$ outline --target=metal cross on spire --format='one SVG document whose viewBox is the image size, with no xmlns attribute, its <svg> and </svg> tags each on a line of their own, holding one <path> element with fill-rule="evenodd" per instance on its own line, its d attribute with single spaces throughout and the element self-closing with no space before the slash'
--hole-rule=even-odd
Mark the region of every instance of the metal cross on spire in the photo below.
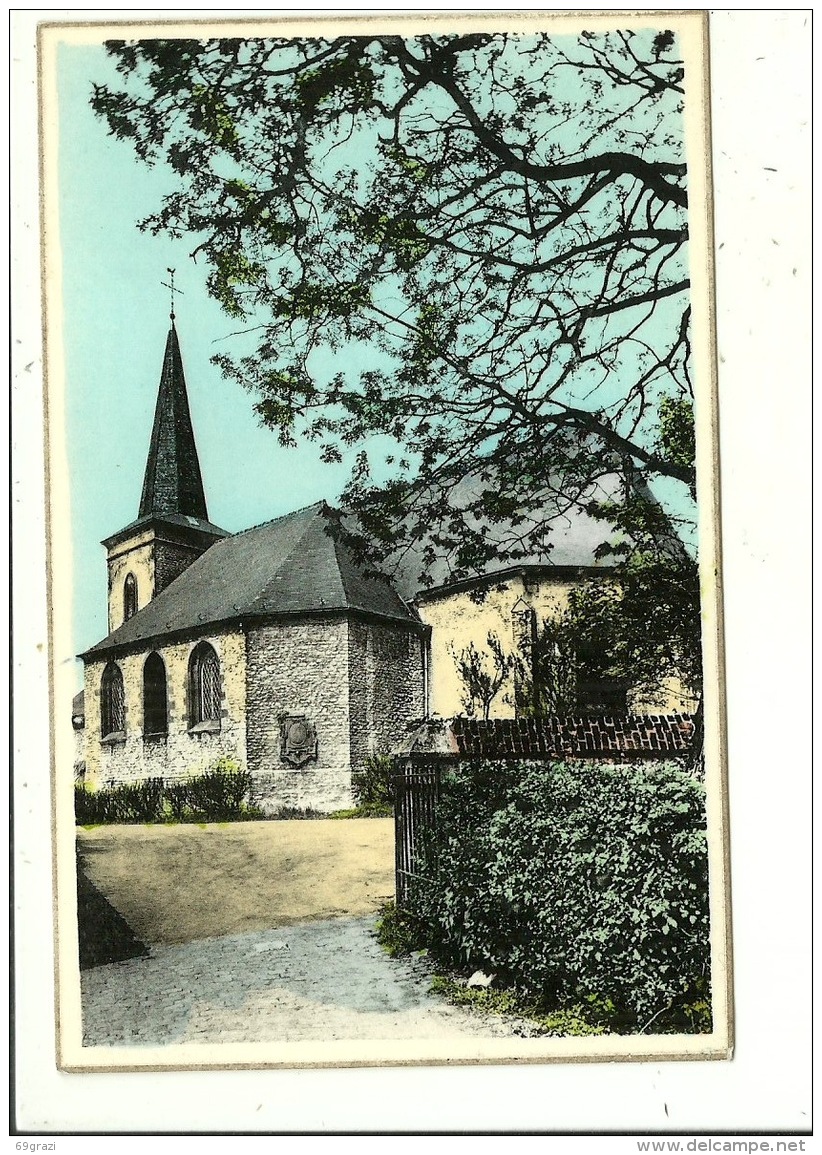
<svg viewBox="0 0 822 1155">
<path fill-rule="evenodd" d="M 175 293 L 182 295 L 182 290 L 175 287 L 174 283 L 175 269 L 168 267 L 167 270 L 170 275 L 170 283 L 165 282 L 161 282 L 162 286 L 168 288 L 170 292 L 171 305 L 170 310 L 170 318 L 173 324 L 175 319 L 174 298 Z"/>
</svg>

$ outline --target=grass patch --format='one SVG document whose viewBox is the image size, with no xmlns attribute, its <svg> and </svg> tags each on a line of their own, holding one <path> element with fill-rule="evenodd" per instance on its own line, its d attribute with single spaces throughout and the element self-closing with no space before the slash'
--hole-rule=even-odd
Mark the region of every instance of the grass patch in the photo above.
<svg viewBox="0 0 822 1155">
<path fill-rule="evenodd" d="M 381 907 L 376 925 L 376 935 L 378 943 L 391 957 L 403 957 L 426 948 L 419 923 L 405 911 L 398 909 L 394 901 L 390 901 Z"/>
<path fill-rule="evenodd" d="M 262 818 L 278 821 L 305 820 L 318 820 L 328 817 L 325 813 L 309 807 L 305 808 L 286 806 L 282 806 L 269 815 L 260 814 Z"/>
<path fill-rule="evenodd" d="M 378 802 L 370 802 L 351 808 L 331 812 L 327 817 L 333 819 L 376 818 L 393 817 L 393 808 L 390 804 Z"/>
<path fill-rule="evenodd" d="M 647 1025 L 647 1029 L 638 1031 L 634 1017 L 620 1010 L 609 1000 L 591 995 L 568 1007 L 547 1007 L 508 987 L 468 988 L 465 980 L 453 975 L 433 974 L 430 990 L 454 1005 L 466 1007 L 481 1014 L 491 1014 L 528 1021 L 533 1027 L 533 1035 L 552 1037 L 576 1037 L 646 1033 L 651 1034 L 689 1034 L 710 1032 L 712 1026 L 710 1002 L 702 993 L 689 1003 L 671 1007 Z"/>
<path fill-rule="evenodd" d="M 588 1008 L 580 1004 L 571 1008 L 548 1011 L 542 1010 L 531 1001 L 523 998 L 514 990 L 506 988 L 470 988 L 452 976 L 434 975 L 432 979 L 431 990 L 454 1005 L 466 1007 L 479 1013 L 526 1020 L 534 1025 L 534 1034 L 563 1037 L 578 1037 L 610 1033 L 606 1025 L 597 1021 Z"/>
</svg>

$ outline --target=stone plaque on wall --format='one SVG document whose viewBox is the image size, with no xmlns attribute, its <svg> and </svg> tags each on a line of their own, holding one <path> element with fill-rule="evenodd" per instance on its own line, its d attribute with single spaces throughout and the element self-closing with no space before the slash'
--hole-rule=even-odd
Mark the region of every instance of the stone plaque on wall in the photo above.
<svg viewBox="0 0 822 1155">
<path fill-rule="evenodd" d="M 318 746 L 315 725 L 304 716 L 289 716 L 283 720 L 281 728 L 282 741 L 281 748 L 281 755 L 283 759 L 296 767 L 300 767 L 312 759 L 316 759 Z"/>
</svg>

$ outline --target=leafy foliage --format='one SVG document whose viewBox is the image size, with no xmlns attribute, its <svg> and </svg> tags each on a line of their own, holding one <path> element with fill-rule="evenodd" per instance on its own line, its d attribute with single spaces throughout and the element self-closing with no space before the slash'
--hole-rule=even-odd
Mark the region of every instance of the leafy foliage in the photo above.
<svg viewBox="0 0 822 1155">
<path fill-rule="evenodd" d="M 383 949 L 393 957 L 404 957 L 424 947 L 424 936 L 423 929 L 419 923 L 408 911 L 398 908 L 393 900 L 381 906 L 375 929 L 377 940 Z"/>
<path fill-rule="evenodd" d="M 691 1029 L 705 1030 L 709 960 L 707 866 L 703 786 L 696 778 L 675 764 L 632 765 L 558 764 L 549 767 L 503 763 L 464 765 L 446 775 L 435 830 L 429 834 L 419 881 L 412 896 L 409 913 L 427 927 L 427 942 L 433 958 L 449 967 L 490 970 L 544 1009 L 568 1009 L 587 999 L 604 1008 L 613 1029 L 638 1031 L 654 1022 L 657 1029 L 691 1006 Z"/>
<path fill-rule="evenodd" d="M 259 418 L 289 444 L 301 433 L 317 439 L 322 459 L 334 461 L 359 448 L 346 500 L 362 520 L 361 544 L 378 559 L 419 542 L 448 559 L 455 575 L 472 573 L 490 554 L 519 557 L 550 546 L 551 518 L 588 499 L 592 485 L 626 458 L 646 477 L 663 476 L 693 486 L 686 417 L 691 400 L 682 62 L 674 35 L 665 29 L 558 36 L 491 34 L 307 38 L 121 41 L 107 45 L 119 75 L 113 83 L 93 87 L 92 108 L 147 163 L 168 162 L 174 186 L 143 227 L 191 239 L 193 257 L 206 266 L 209 290 L 255 345 L 216 359 L 225 373 L 251 391 Z M 366 447 L 374 434 L 393 443 L 390 481 L 376 482 Z M 351 368 L 324 371 L 318 351 L 361 353 L 366 344 L 375 354 L 348 358 Z M 501 530 L 492 543 L 484 529 L 490 524 Z"/>
<path fill-rule="evenodd" d="M 251 774 L 229 759 L 221 758 L 204 774 L 193 776 L 181 785 L 184 792 L 184 805 L 193 815 L 200 816 L 210 821 L 224 821 L 239 817 L 243 810 L 251 789 Z"/>
<path fill-rule="evenodd" d="M 570 590 L 566 611 L 543 624 L 527 655 L 517 655 L 516 715 L 523 717 L 583 713 L 623 713 L 628 706 L 627 693 L 648 703 L 663 700 L 672 683 L 682 686 L 696 704 L 700 699 L 702 678 L 699 626 L 699 584 L 697 566 L 654 559 L 635 550 L 622 566 L 618 582 L 611 577 L 592 577 Z"/>
<path fill-rule="evenodd" d="M 520 651 L 514 659 L 516 678 L 515 702 L 517 717 L 538 717 L 573 714 L 579 710 L 578 679 L 578 656 L 574 638 L 567 626 L 565 616 L 544 622 L 537 636 L 528 642 L 526 654 Z"/>
<path fill-rule="evenodd" d="M 392 777 L 394 765 L 391 756 L 384 754 L 373 754 L 364 759 L 363 767 L 352 775 L 352 790 L 358 809 L 369 808 L 376 808 L 376 812 L 391 813 L 393 809 L 393 794 Z"/>
<path fill-rule="evenodd" d="M 604 557 L 610 554 L 619 565 L 619 583 L 594 578 L 571 592 L 566 626 L 571 644 L 593 661 L 592 675 L 624 680 L 652 699 L 664 686 L 668 679 L 679 678 L 697 700 L 702 693 L 702 658 L 700 573 L 696 562 L 672 536 L 657 505 L 636 491 L 620 508 L 605 503 L 591 511 L 608 518 L 626 535 L 622 542 L 603 547 L 599 553 Z"/>
<path fill-rule="evenodd" d="M 555 528 L 575 508 L 603 518 L 603 550 L 629 569 L 632 587 L 618 608 L 592 588 L 588 600 L 613 635 L 620 669 L 639 656 L 644 674 L 658 683 L 676 662 L 699 693 L 699 603 L 695 561 L 671 546 L 671 522 L 648 497 L 647 482 L 663 479 L 672 490 L 667 512 L 693 531 L 695 482 L 683 101 L 685 79 L 676 37 L 666 29 L 561 36 L 490 34 L 300 38 L 122 41 L 107 45 L 119 76 L 92 92 L 93 110 L 149 164 L 167 161 L 174 184 L 144 228 L 191 241 L 193 258 L 206 268 L 208 290 L 242 326 L 233 353 L 215 357 L 224 374 L 250 391 L 258 418 L 289 445 L 302 436 L 316 440 L 321 461 L 354 460 L 342 504 L 357 516 L 345 524 L 350 543 L 373 563 L 415 565 L 420 583 L 430 583 L 431 562 L 439 558 L 455 580 L 481 572 L 486 563 L 550 554 Z M 470 679 L 479 676 L 477 653 L 465 655 Z"/>
<path fill-rule="evenodd" d="M 75 784 L 75 810 L 76 820 L 79 825 L 92 825 L 112 823 L 149 823 L 161 821 L 163 812 L 163 779 L 153 778 L 134 784 L 128 784 L 92 791 L 79 784 Z"/>
</svg>

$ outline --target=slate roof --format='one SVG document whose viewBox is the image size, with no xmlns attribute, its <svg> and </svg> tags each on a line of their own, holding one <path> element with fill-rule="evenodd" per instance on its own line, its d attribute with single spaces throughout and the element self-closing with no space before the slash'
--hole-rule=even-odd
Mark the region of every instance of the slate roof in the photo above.
<svg viewBox="0 0 822 1155">
<path fill-rule="evenodd" d="M 208 521 L 205 496 L 192 425 L 182 361 L 176 330 L 173 321 L 167 339 L 138 517 L 180 514 Z"/>
<path fill-rule="evenodd" d="M 104 539 L 101 544 L 107 548 L 133 537 L 144 529 L 173 526 L 188 531 L 194 531 L 212 537 L 227 537 L 229 533 L 209 521 L 200 518 L 179 514 L 165 514 L 158 516 L 151 513 L 147 516 L 142 516 L 131 522 L 122 529 Z"/>
<path fill-rule="evenodd" d="M 387 581 L 365 573 L 339 539 L 337 515 L 324 503 L 319 503 L 216 542 L 164 590 L 105 639 L 81 655 L 88 658 L 121 647 L 135 647 L 168 635 L 189 635 L 226 623 L 280 616 L 295 616 L 348 611 L 419 626 L 419 619 Z"/>
<path fill-rule="evenodd" d="M 645 483 L 635 478 L 627 479 L 621 463 L 615 463 L 614 468 L 569 496 L 564 485 L 546 490 L 544 502 L 538 514 L 530 515 L 520 527 L 509 521 L 483 523 L 471 516 L 466 519 L 493 546 L 506 546 L 513 539 L 533 530 L 544 531 L 544 548 L 529 549 L 527 556 L 520 559 L 492 558 L 477 573 L 467 574 L 457 571 L 454 560 L 435 548 L 434 562 L 422 560 L 428 542 L 424 540 L 385 563 L 383 567 L 401 596 L 416 603 L 438 595 L 445 589 L 482 583 L 491 578 L 522 572 L 613 570 L 621 560 L 613 555 L 598 556 L 598 548 L 605 544 L 617 545 L 625 541 L 625 535 L 606 520 L 594 517 L 586 511 L 589 504 L 624 500 L 627 485 L 636 495 L 659 508 L 659 503 Z M 451 501 L 455 508 L 468 508 L 485 484 L 470 476 L 453 487 Z M 669 531 L 659 543 L 673 556 L 683 556 L 685 547 L 670 525 Z M 425 573 L 426 582 L 420 580 L 420 573 Z"/>
<path fill-rule="evenodd" d="M 531 551 L 521 560 L 493 559 L 483 565 L 481 572 L 471 575 L 458 573 L 453 560 L 439 552 L 433 562 L 423 562 L 424 541 L 386 563 L 385 569 L 401 596 L 420 602 L 430 593 L 434 595 L 444 587 L 480 581 L 487 577 L 536 568 L 597 569 L 606 571 L 614 566 L 614 559 L 597 557 L 597 548 L 605 542 L 618 540 L 611 524 L 586 513 L 584 505 L 591 500 L 605 501 L 614 498 L 624 483 L 620 476 L 608 473 L 570 505 L 559 493 L 548 495 L 537 521 L 533 518 L 533 527 L 548 525 L 544 549 Z M 516 528 L 507 521 L 483 524 L 474 519 L 469 519 L 491 545 L 498 545 L 525 531 L 529 524 Z M 481 485 L 475 478 L 469 478 L 454 487 L 452 499 L 455 506 L 467 506 Z M 419 575 L 424 571 L 428 580 L 423 585 Z"/>
</svg>

